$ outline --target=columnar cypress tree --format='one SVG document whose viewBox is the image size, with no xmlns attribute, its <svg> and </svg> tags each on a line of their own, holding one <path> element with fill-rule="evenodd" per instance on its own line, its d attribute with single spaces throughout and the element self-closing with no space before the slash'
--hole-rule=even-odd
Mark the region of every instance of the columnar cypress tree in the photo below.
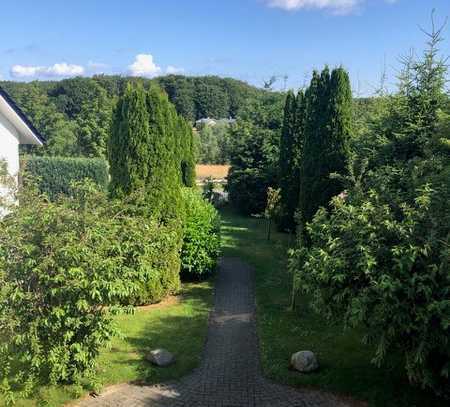
<svg viewBox="0 0 450 407">
<path fill-rule="evenodd" d="M 303 157 L 301 167 L 299 208 L 301 212 L 303 223 L 310 221 L 320 206 L 327 206 L 331 198 L 339 192 L 341 187 L 337 181 L 330 179 L 330 174 L 336 172 L 344 173 L 348 156 L 348 139 L 350 134 L 351 118 L 351 105 L 352 101 L 350 85 L 348 74 L 341 68 L 334 69 L 331 75 L 327 66 L 320 75 L 315 71 L 310 86 L 306 93 L 305 140 L 303 150 Z"/>
<path fill-rule="evenodd" d="M 288 93 L 286 101 L 284 120 L 280 145 L 280 157 L 279 161 L 282 215 L 279 220 L 279 227 L 284 230 L 294 231 L 296 227 L 296 223 L 294 219 L 299 200 L 301 158 L 304 139 L 305 105 L 305 93 L 300 89 L 296 99 L 292 92 Z"/>
<path fill-rule="evenodd" d="M 330 119 L 329 126 L 330 130 L 329 139 L 327 146 L 328 167 L 326 169 L 327 173 L 337 173 L 344 174 L 347 168 L 347 164 L 349 156 L 349 142 L 351 134 L 352 120 L 352 94 L 349 76 L 345 69 L 340 67 L 333 70 L 331 74 L 329 98 L 329 115 Z M 327 189 L 328 195 L 324 197 L 329 201 L 330 197 L 334 196 L 342 192 L 342 184 L 337 180 L 328 179 L 330 185 Z"/>
<path fill-rule="evenodd" d="M 279 222 L 279 227 L 283 230 L 288 229 L 291 225 L 293 221 L 293 215 L 290 209 L 291 192 L 293 181 L 293 151 L 295 124 L 296 98 L 293 92 L 289 91 L 287 94 L 284 110 L 284 118 L 280 141 L 279 164 L 279 183 L 281 191 L 280 204 L 281 202 L 282 213 Z"/>
<path fill-rule="evenodd" d="M 157 86 L 151 86 L 147 93 L 141 85 L 129 85 L 119 101 L 114 114 L 113 129 L 109 144 L 109 156 L 111 176 L 111 192 L 113 196 L 121 197 L 141 188 L 145 189 L 145 199 L 152 214 L 164 220 L 178 217 L 180 213 L 181 195 L 181 181 L 180 158 L 178 140 L 180 136 L 179 119 L 174 107 L 169 102 L 167 96 Z"/>
<path fill-rule="evenodd" d="M 181 173 L 179 163 L 180 162 L 178 144 L 178 117 L 174 107 L 169 101 L 167 96 L 162 90 L 155 86 L 151 86 L 147 94 L 147 109 L 149 116 L 149 141 L 148 148 L 150 152 L 149 159 L 149 171 L 147 181 L 147 189 L 148 201 L 154 213 L 158 215 L 163 219 L 177 217 L 180 211 L 181 199 Z"/>
<path fill-rule="evenodd" d="M 179 119 L 180 133 L 180 145 L 181 169 L 182 181 L 183 185 L 189 187 L 193 187 L 195 184 L 195 180 L 196 176 L 195 171 L 195 166 L 196 160 L 195 155 L 195 148 L 194 137 L 192 127 L 184 118 L 180 117 Z"/>
<path fill-rule="evenodd" d="M 292 219 L 291 230 L 295 230 L 297 225 L 294 219 L 298 207 L 300 190 L 300 177 L 305 136 L 306 103 L 306 98 L 304 90 L 300 90 L 297 95 L 296 104 L 295 119 L 293 143 L 293 159 L 292 164 L 293 172 L 291 188 L 291 195 L 289 201 L 289 209 Z"/>
<path fill-rule="evenodd" d="M 112 195 L 118 197 L 128 194 L 134 190 L 144 186 L 149 173 L 149 169 L 148 162 L 150 157 L 150 153 L 148 149 L 149 139 L 149 118 L 146 103 L 146 93 L 141 85 L 128 85 L 123 96 L 119 101 L 114 111 L 112 131 L 108 147 L 108 154 L 110 166 L 111 181 L 110 186 Z"/>
<path fill-rule="evenodd" d="M 320 133 L 318 130 L 319 124 L 320 106 L 320 102 L 319 98 L 320 94 L 320 73 L 314 70 L 309 88 L 305 91 L 305 113 L 303 153 L 300 171 L 299 209 L 302 217 L 302 225 L 311 218 L 310 211 L 311 201 L 311 196 L 313 189 L 313 184 L 316 171 L 316 161 L 320 153 L 317 149 L 317 139 Z"/>
</svg>

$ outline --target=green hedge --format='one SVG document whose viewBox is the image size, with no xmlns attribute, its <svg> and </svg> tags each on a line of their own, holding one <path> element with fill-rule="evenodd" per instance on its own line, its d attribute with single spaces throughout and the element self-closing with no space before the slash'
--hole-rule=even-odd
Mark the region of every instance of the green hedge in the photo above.
<svg viewBox="0 0 450 407">
<path fill-rule="evenodd" d="M 182 276 L 195 279 L 209 274 L 215 269 L 220 251 L 220 217 L 216 209 L 210 203 L 203 199 L 199 192 L 191 188 L 184 188 L 183 193 L 183 197 L 185 208 L 185 217 L 183 227 L 183 244 L 181 254 L 181 264 Z"/>
<path fill-rule="evenodd" d="M 27 175 L 35 179 L 41 192 L 46 194 L 52 199 L 61 194 L 68 194 L 70 190 L 70 185 L 75 181 L 80 181 L 87 178 L 91 180 L 102 189 L 106 190 L 109 180 L 109 175 L 107 162 L 100 158 L 79 158 L 57 157 L 34 157 L 26 157 L 23 162 L 23 168 Z"/>
</svg>

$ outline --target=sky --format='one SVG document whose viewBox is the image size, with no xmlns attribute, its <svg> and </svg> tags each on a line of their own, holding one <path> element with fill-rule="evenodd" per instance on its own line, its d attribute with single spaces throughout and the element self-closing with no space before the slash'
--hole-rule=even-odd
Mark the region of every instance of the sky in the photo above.
<svg viewBox="0 0 450 407">
<path fill-rule="evenodd" d="M 450 13 L 450 0 L 76 0 L 17 0 L 2 2 L 0 32 L 0 79 L 21 81 L 59 79 L 80 75 L 87 76 L 102 73 L 152 77 L 174 73 L 190 75 L 215 75 L 238 78 L 260 87 L 272 76 L 279 78 L 273 87 L 278 89 L 303 87 L 314 68 L 320 69 L 326 64 L 332 66 L 343 65 L 350 73 L 354 92 L 361 95 L 371 94 L 377 89 L 383 72 L 387 73 L 387 86 L 393 85 L 399 68 L 399 58 L 414 48 L 418 53 L 422 52 L 426 39 L 420 28 L 430 29 L 431 25 L 431 11 L 435 9 L 436 24 L 440 25 Z M 443 56 L 450 55 L 450 22 L 444 29 L 445 41 L 440 45 Z"/>
</svg>

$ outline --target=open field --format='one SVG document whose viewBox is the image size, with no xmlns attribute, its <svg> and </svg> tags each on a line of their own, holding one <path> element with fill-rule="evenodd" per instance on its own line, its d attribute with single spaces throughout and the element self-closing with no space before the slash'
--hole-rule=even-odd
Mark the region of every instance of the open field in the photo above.
<svg viewBox="0 0 450 407">
<path fill-rule="evenodd" d="M 215 180 L 224 179 L 228 176 L 228 174 L 230 167 L 229 165 L 206 165 L 200 164 L 196 166 L 196 176 L 198 181 L 203 181 L 209 177 Z"/>
</svg>

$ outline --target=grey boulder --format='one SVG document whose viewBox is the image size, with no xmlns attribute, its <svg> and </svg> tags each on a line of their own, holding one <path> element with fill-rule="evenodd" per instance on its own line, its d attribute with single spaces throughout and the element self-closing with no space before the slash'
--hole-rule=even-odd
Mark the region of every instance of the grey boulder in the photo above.
<svg viewBox="0 0 450 407">
<path fill-rule="evenodd" d="M 292 368 L 300 372 L 305 373 L 311 372 L 318 369 L 319 365 L 316 357 L 314 353 L 310 351 L 302 351 L 295 353 L 291 356 L 291 360 L 290 364 Z"/>
<path fill-rule="evenodd" d="M 157 366 L 162 367 L 168 366 L 174 362 L 175 358 L 173 354 L 172 354 L 168 351 L 164 349 L 154 349 L 156 350 L 151 350 L 146 356 L 146 360 Z"/>
</svg>

